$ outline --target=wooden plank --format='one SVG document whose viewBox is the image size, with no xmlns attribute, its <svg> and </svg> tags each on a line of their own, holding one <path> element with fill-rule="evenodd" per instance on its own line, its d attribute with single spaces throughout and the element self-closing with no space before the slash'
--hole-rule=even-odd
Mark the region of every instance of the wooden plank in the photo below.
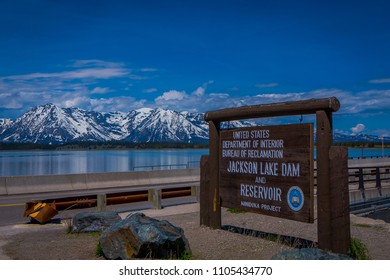
<svg viewBox="0 0 390 280">
<path fill-rule="evenodd" d="M 316 114 L 316 119 L 317 151 L 317 198 L 318 220 L 318 242 L 319 248 L 326 250 L 331 250 L 332 246 L 331 208 L 330 191 L 330 174 L 329 151 L 332 141 L 332 112 L 318 111 Z"/>
<path fill-rule="evenodd" d="M 330 181 L 331 189 L 331 201 L 332 205 L 331 212 L 331 219 L 332 237 L 331 235 L 332 245 L 331 250 L 336 253 L 346 254 L 348 250 L 351 238 L 350 227 L 349 199 L 348 176 L 348 147 L 340 147 L 332 146 L 329 151 L 330 165 L 330 171 L 331 177 Z"/>
<path fill-rule="evenodd" d="M 199 204 L 200 202 L 200 225 L 206 226 L 210 227 L 210 214 L 211 210 L 210 193 L 211 193 L 210 188 L 209 165 L 209 156 L 207 155 L 202 155 L 200 161 L 200 199 Z"/>
<path fill-rule="evenodd" d="M 226 121 L 244 119 L 258 118 L 280 116 L 308 114 L 314 114 L 320 110 L 334 112 L 338 111 L 340 104 L 339 100 L 335 97 L 329 97 L 331 98 L 316 99 L 288 102 L 269 104 L 264 105 L 244 106 L 237 108 L 231 108 L 207 112 L 205 115 L 205 121 L 215 121 L 219 122 Z"/>
<path fill-rule="evenodd" d="M 221 149 L 220 160 L 220 193 L 222 206 L 272 216 L 306 222 L 314 222 L 313 196 L 313 123 L 272 126 L 262 126 L 225 130 L 220 133 L 220 145 Z"/>
<path fill-rule="evenodd" d="M 209 136 L 210 140 L 209 147 L 209 166 L 210 188 L 211 190 L 210 195 L 212 196 L 209 202 L 211 207 L 210 216 L 210 227 L 216 229 L 221 229 L 221 207 L 220 202 L 219 179 L 219 155 L 220 147 L 219 143 L 220 123 L 211 121 L 209 123 Z"/>
</svg>

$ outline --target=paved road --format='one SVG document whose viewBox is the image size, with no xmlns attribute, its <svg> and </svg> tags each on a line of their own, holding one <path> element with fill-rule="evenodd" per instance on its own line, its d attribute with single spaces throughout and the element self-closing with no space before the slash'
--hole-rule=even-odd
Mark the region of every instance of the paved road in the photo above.
<svg viewBox="0 0 390 280">
<path fill-rule="evenodd" d="M 366 217 L 373 219 L 383 220 L 384 221 L 388 223 L 390 223 L 390 208 L 386 209 L 388 210 L 385 210 L 373 212 L 367 215 Z"/>
<path fill-rule="evenodd" d="M 19 224 L 28 223 L 31 219 L 23 217 L 24 209 L 24 203 L 31 200 L 23 200 L 19 197 L 15 198 L 7 197 L 0 197 L 0 226 L 12 225 Z M 149 202 L 138 202 L 134 203 L 107 206 L 107 210 L 111 211 L 122 212 L 127 212 L 139 210 L 150 209 L 152 208 L 152 204 Z M 164 207 L 183 204 L 194 203 L 196 202 L 196 197 L 187 197 L 171 198 L 162 200 L 162 206 Z M 73 217 L 77 212 L 94 211 L 96 208 L 83 208 L 85 209 L 80 209 L 61 211 L 53 219 L 59 218 L 64 219 Z"/>
<path fill-rule="evenodd" d="M 1 226 L 24 223 L 28 221 L 28 219 L 24 218 L 23 219 L 24 208 L 24 204 L 22 205 L 18 204 L 12 205 L 7 204 L 1 205 L 0 203 L 0 226 Z"/>
</svg>

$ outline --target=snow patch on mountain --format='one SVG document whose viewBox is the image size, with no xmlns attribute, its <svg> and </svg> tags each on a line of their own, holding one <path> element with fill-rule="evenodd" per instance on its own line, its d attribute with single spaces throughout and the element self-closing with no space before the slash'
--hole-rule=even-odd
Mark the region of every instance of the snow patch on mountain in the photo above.
<svg viewBox="0 0 390 280">
<path fill-rule="evenodd" d="M 159 108 L 154 109 L 148 108 L 143 108 L 125 113 L 121 112 L 114 112 L 102 113 L 94 111 L 89 111 L 78 108 L 61 108 L 52 104 L 47 104 L 33 108 L 15 120 L 5 119 L 0 119 L 0 141 L 7 142 L 59 144 L 75 141 L 107 141 L 118 140 L 134 142 L 190 142 L 195 143 L 208 141 L 208 124 L 204 120 L 204 114 L 181 112 Z M 361 134 L 355 135 L 347 135 L 334 133 L 334 142 L 381 142 L 381 137 Z M 257 125 L 252 121 L 231 121 L 221 123 L 221 129 L 239 128 Z M 390 142 L 390 137 L 385 137 L 384 142 Z"/>
<path fill-rule="evenodd" d="M 0 126 L 0 140 L 6 142 L 39 143 L 59 144 L 74 141 L 100 141 L 121 140 L 135 142 L 203 142 L 208 141 L 208 125 L 203 120 L 203 114 L 184 114 L 171 110 L 143 108 L 126 113 L 118 112 L 101 113 L 93 111 L 88 111 L 78 108 L 61 108 L 52 104 L 46 104 L 32 109 L 14 121 L 2 119 Z"/>
</svg>

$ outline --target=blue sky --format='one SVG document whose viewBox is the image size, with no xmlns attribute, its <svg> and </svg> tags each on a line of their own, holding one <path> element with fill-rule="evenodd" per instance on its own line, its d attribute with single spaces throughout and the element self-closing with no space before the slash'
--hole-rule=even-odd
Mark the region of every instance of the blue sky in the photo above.
<svg viewBox="0 0 390 280">
<path fill-rule="evenodd" d="M 341 101 L 341 108 L 334 118 L 335 130 L 349 134 L 362 133 L 390 136 L 390 1 L 329 1 L 244 1 L 202 1 L 153 1 L 149 0 L 107 1 L 1 0 L 0 5 L 0 118 L 16 118 L 36 105 L 51 103 L 64 107 L 76 107 L 100 111 L 127 111 L 144 107 L 160 107 L 180 111 L 204 112 L 222 108 L 335 96 Z"/>
</svg>

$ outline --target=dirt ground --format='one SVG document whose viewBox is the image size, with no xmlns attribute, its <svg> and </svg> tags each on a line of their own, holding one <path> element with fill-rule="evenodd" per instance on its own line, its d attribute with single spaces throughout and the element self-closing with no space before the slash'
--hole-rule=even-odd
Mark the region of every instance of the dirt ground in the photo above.
<svg viewBox="0 0 390 280">
<path fill-rule="evenodd" d="M 0 259 L 47 260 L 86 260 L 103 259 L 95 256 L 98 239 L 98 234 L 77 234 L 67 233 L 67 222 L 42 225 L 24 225 L 4 227 L 0 228 Z M 189 241 L 192 252 L 192 258 L 205 260 L 210 259 L 220 260 L 233 259 L 268 259 L 281 250 L 291 250 L 290 246 L 283 244 L 278 240 L 265 239 L 231 232 L 224 230 L 214 230 L 199 226 L 199 216 L 198 205 L 192 205 L 192 211 L 182 211 L 173 208 L 164 212 L 160 210 L 150 210 L 144 211 L 145 214 L 163 220 L 167 220 L 173 224 L 184 229 L 185 235 Z M 222 214 L 222 225 L 228 225 L 265 232 L 304 238 L 316 242 L 317 240 L 317 224 L 308 224 L 248 213 L 233 214 L 223 209 Z M 390 225 L 381 220 L 377 220 L 351 215 L 351 234 L 366 244 L 371 260 L 390 260 Z"/>
</svg>

